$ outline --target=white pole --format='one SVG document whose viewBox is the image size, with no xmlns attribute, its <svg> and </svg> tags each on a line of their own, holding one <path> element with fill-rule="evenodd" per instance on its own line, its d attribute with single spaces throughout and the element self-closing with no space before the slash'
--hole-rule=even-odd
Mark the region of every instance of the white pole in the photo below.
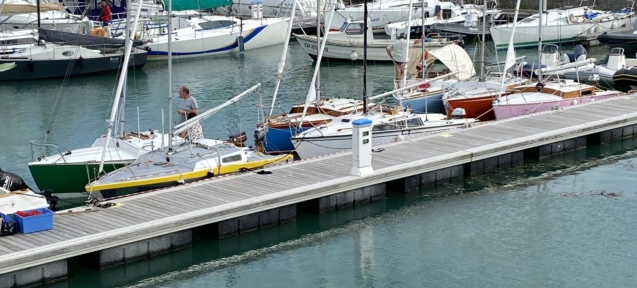
<svg viewBox="0 0 637 288">
<path fill-rule="evenodd" d="M 107 123 L 108 129 L 107 127 L 106 140 L 103 149 L 101 161 L 99 166 L 98 173 L 102 173 L 106 154 L 107 154 L 108 145 L 113 129 L 115 119 L 119 106 L 120 96 L 122 92 L 127 75 L 128 67 L 132 46 L 133 41 L 129 41 L 125 48 L 125 52 L 124 59 L 122 66 L 122 70 L 116 91 L 115 95 L 115 99 L 112 108 L 110 117 Z M 139 16 L 141 11 L 141 5 L 139 5 L 135 15 L 135 20 L 133 24 L 132 35 L 135 34 Z M 126 37 L 130 37 L 128 34 Z"/>
<path fill-rule="evenodd" d="M 297 1 L 294 1 L 293 4 L 290 16 L 287 36 L 285 40 L 283 49 L 281 59 L 278 66 L 277 75 L 277 79 L 270 109 L 268 116 L 269 119 L 272 116 L 275 103 L 281 81 L 282 81 L 282 75 L 286 59 L 289 43 L 290 36 L 293 25 L 293 23 Z"/>
<path fill-rule="evenodd" d="M 316 80 L 319 74 L 320 70 L 320 66 L 324 48 L 327 41 L 328 33 L 330 25 L 331 26 L 333 18 L 335 5 L 332 5 L 332 8 L 329 20 L 325 27 L 327 27 L 324 35 L 322 44 L 317 54 L 317 58 L 316 65 L 310 86 L 306 99 L 301 118 L 298 123 L 299 128 L 302 124 L 306 114 L 309 103 L 316 99 L 319 95 L 316 94 Z M 320 30 L 320 26 L 316 28 Z M 363 20 L 367 22 L 367 19 Z M 316 37 L 319 38 L 319 36 Z"/>
<path fill-rule="evenodd" d="M 170 134 L 169 139 L 168 147 L 169 151 L 172 150 L 172 146 L 173 138 L 175 134 L 173 130 L 172 115 L 172 80 L 172 20 L 172 0 L 168 0 L 168 21 L 167 25 L 168 29 L 168 39 L 167 43 L 168 53 L 168 129 Z"/>
</svg>

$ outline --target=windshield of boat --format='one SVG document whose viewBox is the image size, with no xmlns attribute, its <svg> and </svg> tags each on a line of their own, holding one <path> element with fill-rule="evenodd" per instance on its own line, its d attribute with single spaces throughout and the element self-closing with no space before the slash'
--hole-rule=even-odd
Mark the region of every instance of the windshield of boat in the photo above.
<svg viewBox="0 0 637 288">
<path fill-rule="evenodd" d="M 533 16 L 528 17 L 519 21 L 519 23 L 529 23 L 534 22 L 537 18 L 538 20 L 538 16 L 537 15 L 533 15 Z"/>
<path fill-rule="evenodd" d="M 349 25 L 348 25 L 341 30 L 342 31 L 344 32 L 348 35 L 362 35 L 364 30 L 363 29 L 363 23 L 349 23 Z"/>
<path fill-rule="evenodd" d="M 25 38 L 20 38 L 6 39 L 0 40 L 0 45 L 5 46 L 15 45 L 28 44 L 33 44 L 37 43 L 37 40 L 33 37 L 23 37 Z"/>
</svg>

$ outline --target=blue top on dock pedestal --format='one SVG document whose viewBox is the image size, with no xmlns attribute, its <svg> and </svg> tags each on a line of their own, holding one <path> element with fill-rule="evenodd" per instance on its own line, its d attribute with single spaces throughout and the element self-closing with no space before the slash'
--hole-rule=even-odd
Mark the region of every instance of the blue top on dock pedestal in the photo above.
<svg viewBox="0 0 637 288">
<path fill-rule="evenodd" d="M 372 123 L 372 121 L 370 119 L 366 118 L 361 118 L 352 122 L 352 125 L 355 126 L 362 126 L 371 125 Z"/>
</svg>

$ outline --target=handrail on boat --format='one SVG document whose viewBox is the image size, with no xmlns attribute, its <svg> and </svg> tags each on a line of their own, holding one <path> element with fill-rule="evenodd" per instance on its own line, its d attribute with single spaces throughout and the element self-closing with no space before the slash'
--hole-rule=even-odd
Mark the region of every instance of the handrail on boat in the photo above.
<svg viewBox="0 0 637 288">
<path fill-rule="evenodd" d="M 39 144 L 37 140 L 31 140 L 30 143 L 31 149 L 32 161 L 37 161 L 41 160 L 42 157 L 36 157 L 34 147 L 40 147 L 40 151 L 42 151 L 43 156 L 46 157 L 46 149 L 44 148 L 51 147 L 58 151 L 58 152 L 65 164 L 66 163 L 66 159 L 64 157 L 64 156 L 69 154 L 66 154 L 62 153 L 60 149 L 56 145 L 50 144 L 40 143 Z"/>
</svg>

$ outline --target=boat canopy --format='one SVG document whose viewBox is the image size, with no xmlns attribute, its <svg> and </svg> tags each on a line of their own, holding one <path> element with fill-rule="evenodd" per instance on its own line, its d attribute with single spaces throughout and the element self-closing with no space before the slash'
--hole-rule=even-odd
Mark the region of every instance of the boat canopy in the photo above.
<svg viewBox="0 0 637 288">
<path fill-rule="evenodd" d="M 473 77 L 476 73 L 474 65 L 470 57 L 467 53 L 461 46 L 454 44 L 450 44 L 441 48 L 428 50 L 427 64 L 430 65 L 436 60 L 441 62 L 452 72 L 458 72 L 457 77 L 459 81 L 462 81 Z"/>
<path fill-rule="evenodd" d="M 233 4 L 233 0 L 199 0 L 195 1 L 191 0 L 172 0 L 171 5 L 173 11 L 194 10 L 208 9 L 225 6 L 229 6 Z"/>
<path fill-rule="evenodd" d="M 39 39 L 50 43 L 54 43 L 62 45 L 76 45 L 91 49 L 108 50 L 114 50 L 123 49 L 125 43 L 125 39 L 119 39 L 107 37 L 101 37 L 55 30 L 43 29 L 38 29 Z M 144 44 L 142 40 L 133 40 L 133 48 Z"/>
</svg>

